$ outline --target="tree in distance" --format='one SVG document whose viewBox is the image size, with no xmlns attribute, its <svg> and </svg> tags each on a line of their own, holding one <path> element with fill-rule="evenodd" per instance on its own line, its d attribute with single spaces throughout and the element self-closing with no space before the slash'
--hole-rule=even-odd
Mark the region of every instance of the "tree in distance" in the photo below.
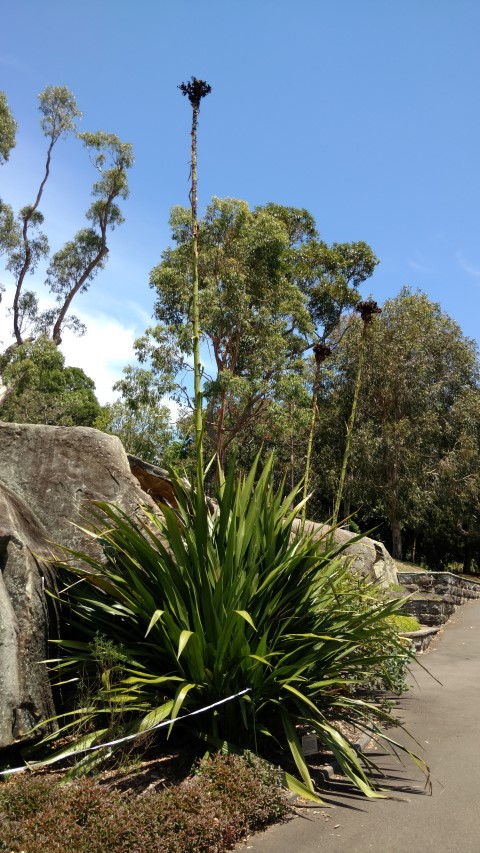
<svg viewBox="0 0 480 853">
<path fill-rule="evenodd" d="M 29 423 L 38 423 L 60 426 L 93 426 L 100 413 L 100 407 L 95 395 L 95 384 L 79 367 L 65 367 L 64 356 L 54 342 L 45 335 L 40 335 L 36 340 L 27 342 L 19 347 L 14 347 L 6 354 L 0 356 L 0 370 L 6 383 L 13 391 L 5 398 L 1 411 L 1 419 L 8 422 Z"/>
<path fill-rule="evenodd" d="M 158 404 L 151 405 L 147 404 L 134 410 L 123 400 L 118 400 L 102 407 L 100 412 L 94 424 L 96 428 L 120 438 L 127 452 L 139 457 L 147 462 L 164 467 L 173 463 L 180 452 L 180 442 L 176 441 L 175 431 L 171 423 L 171 412 L 165 405 Z"/>
<path fill-rule="evenodd" d="M 388 300 L 370 330 L 365 359 L 344 502 L 344 516 L 354 511 L 370 523 L 383 519 L 388 523 L 393 557 L 403 558 L 405 534 L 411 542 L 421 537 L 435 518 L 438 531 L 441 515 L 445 521 L 451 514 L 450 529 L 468 515 L 468 493 L 480 464 L 479 447 L 474 443 L 479 417 L 465 419 L 465 412 L 478 411 L 480 404 L 478 381 L 479 367 L 475 343 L 463 335 L 458 324 L 422 293 L 403 288 L 398 297 Z M 324 377 L 321 393 L 322 418 L 316 440 L 315 466 L 325 486 L 334 495 L 342 451 L 343 429 L 352 399 L 360 329 L 358 324 L 343 338 Z M 447 510 L 447 494 L 452 498 Z"/>
<path fill-rule="evenodd" d="M 14 356 L 14 349 L 28 344 L 39 336 L 47 335 L 57 346 L 61 344 L 63 330 L 69 328 L 80 334 L 84 331 L 83 324 L 71 312 L 72 302 L 78 294 L 86 291 L 97 274 L 105 265 L 108 253 L 108 233 L 124 221 L 117 201 L 128 197 L 127 171 L 133 164 L 132 147 L 114 135 L 103 131 L 76 133 L 77 121 L 82 117 L 74 97 L 66 87 L 49 86 L 39 95 L 40 124 L 47 141 L 47 147 L 44 171 L 33 201 L 21 209 L 16 216 L 10 205 L 0 200 L 0 252 L 6 256 L 6 268 L 14 279 L 13 302 L 9 310 L 12 321 L 13 346 L 4 340 L 4 368 Z M 54 150 L 59 140 L 77 134 L 90 155 L 98 176 L 92 187 L 93 201 L 86 213 L 88 225 L 51 256 L 47 236 L 42 230 L 44 219 L 40 206 L 50 174 Z M 6 161 L 15 142 L 15 124 L 4 95 L 0 92 L 0 162 Z M 41 262 L 47 262 L 45 285 L 54 302 L 54 306 L 41 310 L 37 292 L 26 287 L 27 276 L 35 274 Z M 5 382 L 5 373 L 0 390 L 0 404 L 14 389 Z"/>
<path fill-rule="evenodd" d="M 16 123 L 11 112 L 4 92 L 0 92 L 0 165 L 8 161 L 11 151 L 15 146 L 16 142 Z"/>
</svg>

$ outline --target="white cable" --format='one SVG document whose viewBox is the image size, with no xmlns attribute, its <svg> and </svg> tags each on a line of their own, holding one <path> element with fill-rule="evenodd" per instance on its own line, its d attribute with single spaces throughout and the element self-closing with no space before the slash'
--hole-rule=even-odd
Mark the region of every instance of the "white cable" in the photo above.
<svg viewBox="0 0 480 853">
<path fill-rule="evenodd" d="M 124 742 L 132 740 L 148 732 L 173 724 L 212 709 L 241 696 L 251 691 L 251 688 L 246 688 L 238 693 L 209 705 L 172 720 L 172 719 L 165 720 L 140 732 L 137 732 L 128 736 L 100 744 L 76 750 L 74 749 L 58 756 L 44 761 L 31 762 L 27 766 L 5 770 L 0 772 L 0 776 L 4 776 L 22 772 L 27 770 L 49 765 L 65 759 L 71 756 L 106 748 L 114 746 Z"/>
</svg>

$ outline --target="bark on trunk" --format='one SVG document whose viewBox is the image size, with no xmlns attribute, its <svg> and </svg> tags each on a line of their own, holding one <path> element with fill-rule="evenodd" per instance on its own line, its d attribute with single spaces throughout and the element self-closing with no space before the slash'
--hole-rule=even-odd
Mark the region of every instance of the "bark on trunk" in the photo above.
<svg viewBox="0 0 480 853">
<path fill-rule="evenodd" d="M 400 522 L 398 518 L 395 517 L 390 519 L 392 538 L 392 555 L 394 559 L 403 559 L 402 535 Z"/>
<path fill-rule="evenodd" d="M 467 538 L 464 543 L 464 554 L 463 569 L 463 573 L 469 575 L 474 574 L 472 567 L 472 549 L 470 541 Z"/>
</svg>

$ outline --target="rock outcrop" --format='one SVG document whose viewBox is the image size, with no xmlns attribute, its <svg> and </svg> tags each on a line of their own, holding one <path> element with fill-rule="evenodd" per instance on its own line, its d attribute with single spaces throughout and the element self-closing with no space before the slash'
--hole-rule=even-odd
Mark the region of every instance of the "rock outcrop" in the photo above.
<svg viewBox="0 0 480 853">
<path fill-rule="evenodd" d="M 48 647 L 48 610 L 44 588 L 51 580 L 46 559 L 52 555 L 53 543 L 91 553 L 96 546 L 75 524 L 84 525 L 88 502 L 95 499 L 114 502 L 129 514 L 136 513 L 142 504 L 152 504 L 132 474 L 123 446 L 118 439 L 93 429 L 0 423 L 0 748 L 22 741 L 33 725 L 52 716 L 54 709 L 44 660 L 52 655 Z"/>
<path fill-rule="evenodd" d="M 334 544 L 343 546 L 343 554 L 351 560 L 351 569 L 378 582 L 385 588 L 397 583 L 397 575 L 395 562 L 383 544 L 368 537 L 358 539 L 358 535 L 338 527 L 334 532 L 333 537 Z M 326 525 L 307 521 L 305 529 L 319 538 L 323 538 L 326 544 L 330 528 Z M 299 521 L 295 521 L 294 529 L 298 528 Z"/>
</svg>

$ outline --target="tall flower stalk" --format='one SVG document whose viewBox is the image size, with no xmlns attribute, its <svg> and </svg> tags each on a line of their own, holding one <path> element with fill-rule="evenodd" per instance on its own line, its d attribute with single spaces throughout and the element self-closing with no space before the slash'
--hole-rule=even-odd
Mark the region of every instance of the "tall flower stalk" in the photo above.
<svg viewBox="0 0 480 853">
<path fill-rule="evenodd" d="M 187 96 L 192 107 L 191 144 L 191 188 L 190 192 L 191 212 L 192 260 L 192 332 L 194 367 L 194 404 L 195 426 L 195 442 L 197 466 L 198 486 L 199 492 L 203 490 L 204 473 L 203 458 L 203 399 L 201 387 L 200 336 L 199 294 L 198 255 L 198 212 L 197 183 L 197 129 L 201 100 L 211 92 L 211 86 L 202 80 L 192 77 L 189 82 L 180 84 L 179 88 L 183 95 Z"/>
<path fill-rule="evenodd" d="M 326 344 L 319 342 L 313 347 L 315 359 L 315 373 L 312 392 L 312 407 L 310 427 L 307 448 L 303 487 L 303 505 L 301 513 L 301 519 L 302 527 L 304 527 L 306 519 L 306 503 L 308 495 L 310 475 L 311 460 L 313 443 L 313 438 L 318 412 L 318 402 L 317 402 L 320 383 L 320 376 L 321 366 L 326 359 L 331 355 L 332 351 Z"/>
<path fill-rule="evenodd" d="M 363 324 L 362 332 L 360 342 L 358 363 L 351 411 L 346 430 L 346 439 L 339 482 L 337 490 L 334 509 L 331 522 L 332 533 L 337 525 L 343 493 L 350 452 L 351 442 L 355 421 L 356 413 L 362 378 L 362 374 L 367 344 L 368 332 L 375 315 L 381 313 L 381 310 L 373 299 L 358 304 L 355 310 L 360 314 Z"/>
</svg>

